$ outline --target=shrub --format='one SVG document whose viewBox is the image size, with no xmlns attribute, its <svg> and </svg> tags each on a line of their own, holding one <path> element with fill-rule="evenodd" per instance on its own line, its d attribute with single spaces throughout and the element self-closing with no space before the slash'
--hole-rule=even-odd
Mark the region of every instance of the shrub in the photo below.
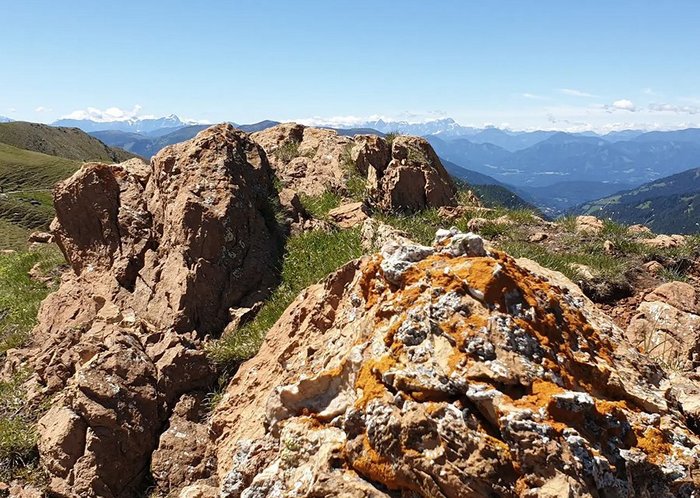
<svg viewBox="0 0 700 498">
<path fill-rule="evenodd" d="M 279 147 L 273 151 L 273 155 L 278 159 L 286 163 L 299 156 L 299 151 L 298 151 L 300 143 L 297 141 L 292 140 L 288 140 Z"/>
</svg>

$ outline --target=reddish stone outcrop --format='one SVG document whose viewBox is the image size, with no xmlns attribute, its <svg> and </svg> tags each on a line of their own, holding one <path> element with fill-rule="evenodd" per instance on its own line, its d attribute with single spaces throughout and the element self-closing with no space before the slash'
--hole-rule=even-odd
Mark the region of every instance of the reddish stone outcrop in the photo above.
<svg viewBox="0 0 700 498">
<path fill-rule="evenodd" d="M 347 179 L 353 172 L 354 164 L 350 157 L 350 149 L 354 143 L 352 138 L 338 135 L 336 131 L 332 130 L 307 127 L 294 123 L 285 123 L 250 135 L 252 139 L 259 143 L 266 152 L 271 165 L 280 181 L 287 187 L 301 194 L 312 196 L 317 196 L 329 191 L 347 193 Z"/>
<path fill-rule="evenodd" d="M 136 160 L 116 165 L 88 164 L 56 188 L 54 199 L 57 216 L 51 228 L 72 270 L 63 275 L 61 286 L 43 302 L 31 348 L 9 353 L 13 366 L 25 361 L 36 373 L 32 380 L 32 396 L 42 398 L 55 394 L 52 409 L 39 421 L 39 457 L 50 475 L 50 491 L 61 496 L 134 496 L 146 473 L 148 463 L 172 409 L 176 408 L 170 426 L 184 423 L 182 394 L 208 388 L 216 376 L 203 349 L 205 337 L 222 331 L 236 307 L 248 308 L 258 302 L 272 285 L 281 248 L 269 200 L 274 194 L 271 171 L 264 151 L 244 133 L 226 125 L 217 125 L 198 134 L 193 140 L 163 149 L 148 165 Z M 174 444 L 163 435 L 161 456 Z"/>
<path fill-rule="evenodd" d="M 368 175 L 368 187 L 377 206 L 384 211 L 415 211 L 427 208 L 456 205 L 456 188 L 430 144 L 421 137 L 399 136 L 393 139 L 391 150 L 391 161 L 383 167 L 370 169 Z"/>
</svg>

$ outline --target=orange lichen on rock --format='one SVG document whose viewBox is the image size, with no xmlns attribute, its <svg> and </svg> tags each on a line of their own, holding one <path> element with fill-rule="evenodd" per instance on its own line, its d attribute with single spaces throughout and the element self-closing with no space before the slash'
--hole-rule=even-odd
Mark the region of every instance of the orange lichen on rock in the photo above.
<svg viewBox="0 0 700 498">
<path fill-rule="evenodd" d="M 536 379 L 531 386 L 531 394 L 513 401 L 513 406 L 520 408 L 528 408 L 536 411 L 542 408 L 547 408 L 551 402 L 553 395 L 565 392 L 564 389 L 551 382 L 539 379 Z"/>
<path fill-rule="evenodd" d="M 350 465 L 355 471 L 369 479 L 371 481 L 380 483 L 392 490 L 421 491 L 414 481 L 407 479 L 397 471 L 393 462 L 379 454 L 371 445 L 367 437 L 364 437 L 362 443 L 363 444 L 362 451 L 358 457 L 350 458 Z"/>
<path fill-rule="evenodd" d="M 668 456 L 673 454 L 673 449 L 660 430 L 654 427 L 638 427 L 635 432 L 637 437 L 636 446 L 645 452 L 650 463 L 659 464 Z"/>
<path fill-rule="evenodd" d="M 382 358 L 368 360 L 361 368 L 355 382 L 355 388 L 362 394 L 356 403 L 357 408 L 364 408 L 371 399 L 383 397 L 387 392 L 387 387 L 382 383 L 381 375 L 390 369 L 396 362 L 391 356 L 383 356 Z"/>
<path fill-rule="evenodd" d="M 668 408 L 674 394 L 659 387 L 658 370 L 621 341 L 621 331 L 560 274 L 537 273 L 501 252 L 486 252 L 473 235 L 450 232 L 451 236 L 431 248 L 417 245 L 393 246 L 381 255 L 367 259 L 354 283 L 344 289 L 336 316 L 355 318 L 337 321 L 317 362 L 325 365 L 344 357 L 343 385 L 332 390 L 307 389 L 315 377 L 319 386 L 328 382 L 325 368 L 305 367 L 303 380 L 289 380 L 296 403 L 322 408 L 324 412 L 315 431 L 330 431 L 342 450 L 342 461 L 329 465 L 316 450 L 289 471 L 279 466 L 284 486 L 294 486 L 300 475 L 313 475 L 316 482 L 346 483 L 359 475 L 373 486 L 372 491 L 356 492 L 356 496 L 388 496 L 381 488 L 421 497 L 542 496 L 555 491 L 563 496 L 672 496 L 693 477 L 700 469 L 700 442 L 677 413 Z M 294 423 L 294 410 L 275 410 L 275 428 Z M 658 423 L 660 414 L 672 423 Z M 647 455 L 642 464 L 637 459 L 642 452 Z M 275 470 L 273 458 L 266 468 Z"/>
</svg>

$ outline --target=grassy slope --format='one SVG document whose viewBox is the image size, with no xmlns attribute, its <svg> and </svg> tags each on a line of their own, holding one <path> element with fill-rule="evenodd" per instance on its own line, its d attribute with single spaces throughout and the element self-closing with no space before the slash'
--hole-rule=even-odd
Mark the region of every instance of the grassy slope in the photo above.
<svg viewBox="0 0 700 498">
<path fill-rule="evenodd" d="M 30 230 L 47 228 L 53 216 L 50 191 L 55 183 L 73 174 L 80 166 L 79 162 L 21 149 L 0 143 L 0 190 L 4 193 L 0 194 L 0 249 L 19 249 L 26 246 L 27 235 Z"/>
<path fill-rule="evenodd" d="M 79 168 L 80 162 L 31 151 L 0 143 L 0 186 L 4 192 L 19 190 L 36 189 L 51 189 L 56 182 L 69 176 Z"/>
<path fill-rule="evenodd" d="M 361 256 L 361 239 L 359 229 L 354 229 L 328 232 L 321 230 L 312 231 L 293 236 L 287 241 L 286 252 L 281 273 L 281 283 L 273 292 L 254 319 L 233 334 L 225 337 L 215 343 L 209 352 L 214 360 L 225 365 L 231 365 L 253 356 L 259 348 L 267 332 L 301 291 L 308 286 L 323 279 L 345 263 Z"/>
<path fill-rule="evenodd" d="M 602 218 L 609 217 L 619 222 L 630 224 L 639 223 L 645 224 L 657 233 L 700 233 L 700 179 L 700 168 L 696 168 L 647 183 L 636 188 L 620 192 L 579 206 L 577 210 L 583 214 L 591 214 Z"/>
<path fill-rule="evenodd" d="M 53 127 L 41 124 L 22 122 L 0 123 L 0 142 L 9 145 L 22 149 L 68 159 L 80 161 L 120 162 L 136 156 L 123 150 L 109 147 L 95 138 L 76 128 Z"/>
</svg>

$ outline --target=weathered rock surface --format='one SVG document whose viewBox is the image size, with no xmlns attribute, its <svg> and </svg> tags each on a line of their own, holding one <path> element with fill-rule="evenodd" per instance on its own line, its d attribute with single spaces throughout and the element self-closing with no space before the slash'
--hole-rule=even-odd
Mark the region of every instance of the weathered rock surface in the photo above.
<svg viewBox="0 0 700 498">
<path fill-rule="evenodd" d="M 632 319 L 626 331 L 629 340 L 650 357 L 657 358 L 674 369 L 689 370 L 700 366 L 700 307 L 694 287 L 686 283 L 674 281 L 662 284 L 647 294 L 637 308 L 637 313 Z"/>
<path fill-rule="evenodd" d="M 361 243 L 364 252 L 377 252 L 386 244 L 390 242 L 397 242 L 403 244 L 410 244 L 411 242 L 407 234 L 387 224 L 372 218 L 368 218 L 363 224 L 361 228 Z"/>
<path fill-rule="evenodd" d="M 214 456 L 209 454 L 207 444 L 202 444 L 209 440 L 208 428 L 205 422 L 206 410 L 204 395 L 200 393 L 183 395 L 176 405 L 171 416 L 168 429 L 160 435 L 158 449 L 152 454 L 151 472 L 162 494 L 166 496 L 174 490 L 180 489 L 185 485 L 212 475 L 216 465 Z"/>
<path fill-rule="evenodd" d="M 368 171 L 368 187 L 371 197 L 379 208 L 385 211 L 414 211 L 426 208 L 456 205 L 456 189 L 450 178 L 430 144 L 422 137 L 398 136 L 393 141 L 391 149 L 391 160 L 387 165 L 370 167 Z"/>
<path fill-rule="evenodd" d="M 700 300 L 694 287 L 686 282 L 676 281 L 671 281 L 660 285 L 654 289 L 651 293 L 647 294 L 644 299 L 647 301 L 659 301 L 664 302 L 677 308 L 682 311 L 695 314 L 700 314 Z"/>
<path fill-rule="evenodd" d="M 30 234 L 28 238 L 28 242 L 33 243 L 44 244 L 53 243 L 53 234 L 46 232 L 35 231 Z"/>
<path fill-rule="evenodd" d="M 387 141 L 382 138 L 375 135 L 356 135 L 354 138 L 355 144 L 351 150 L 351 156 L 359 172 L 365 176 L 368 175 L 370 168 L 381 169 L 383 166 L 388 165 L 391 160 L 392 151 Z"/>
<path fill-rule="evenodd" d="M 329 211 L 328 218 L 340 228 L 351 228 L 364 222 L 368 217 L 368 210 L 363 202 L 356 202 L 342 205 Z"/>
<path fill-rule="evenodd" d="M 278 178 L 288 188 L 301 194 L 317 196 L 329 191 L 349 196 L 350 190 L 349 183 L 351 179 L 359 177 L 366 180 L 368 200 L 383 211 L 413 211 L 430 207 L 455 206 L 456 188 L 431 146 L 424 138 L 401 136 L 395 138 L 391 146 L 383 138 L 371 135 L 358 135 L 353 138 L 339 135 L 333 130 L 312 128 L 292 123 L 285 123 L 253 134 L 252 138 L 265 149 Z"/>
<path fill-rule="evenodd" d="M 575 217 L 575 226 L 576 230 L 580 232 L 587 233 L 596 234 L 602 231 L 604 226 L 602 221 L 594 216 L 584 215 Z"/>
<path fill-rule="evenodd" d="M 645 238 L 640 240 L 640 242 L 651 247 L 656 248 L 663 248 L 663 249 L 679 247 L 686 243 L 686 238 L 682 235 L 671 235 L 659 234 L 652 238 Z"/>
<path fill-rule="evenodd" d="M 180 408 L 185 393 L 207 388 L 215 377 L 202 346 L 206 335 L 220 333 L 233 314 L 232 308 L 249 307 L 261 299 L 272 284 L 280 249 L 269 199 L 274 193 L 271 170 L 261 147 L 227 124 L 209 128 L 187 142 L 166 148 L 153 158 L 150 166 L 135 159 L 118 165 L 88 164 L 56 188 L 54 199 L 57 216 L 51 228 L 73 271 L 64 273 L 60 287 L 43 302 L 30 349 L 8 353 L 8 364 L 17 365 L 24 361 L 36 373 L 32 381 L 32 396 L 42 398 L 55 394 L 52 408 L 39 423 L 39 455 L 49 474 L 51 492 L 61 496 L 134 496 L 146 472 L 149 460 L 172 409 L 176 408 L 168 426 L 183 426 L 196 440 L 201 436 L 184 421 Z M 158 471 L 170 457 L 171 470 L 188 465 L 185 456 L 162 457 L 175 442 L 162 435 Z M 155 477 L 179 481 L 184 471 L 162 472 Z"/>
<path fill-rule="evenodd" d="M 636 225 L 632 225 L 627 228 L 628 232 L 629 233 L 635 235 L 651 235 L 652 233 L 651 229 L 643 225 L 639 224 L 634 224 Z"/>
<path fill-rule="evenodd" d="M 354 144 L 353 138 L 338 135 L 336 131 L 332 130 L 307 127 L 294 123 L 284 123 L 253 134 L 250 137 L 266 151 L 271 165 L 280 181 L 287 187 L 301 194 L 317 196 L 327 191 L 342 192 L 346 190 L 347 178 L 354 165 L 349 153 Z"/>
<path fill-rule="evenodd" d="M 661 368 L 623 341 L 623 333 L 561 274 L 486 248 L 478 236 L 440 231 L 434 247 L 390 242 L 381 254 L 350 263 L 321 283 L 304 290 L 270 331 L 259 354 L 241 366 L 215 413 L 213 428 L 217 436 L 220 497 L 325 496 L 380 497 L 397 496 L 466 497 L 499 496 L 610 496 L 692 496 L 700 490 L 700 440 L 682 406 L 681 394 L 689 410 L 693 408 L 692 392 L 672 387 Z"/>
</svg>

